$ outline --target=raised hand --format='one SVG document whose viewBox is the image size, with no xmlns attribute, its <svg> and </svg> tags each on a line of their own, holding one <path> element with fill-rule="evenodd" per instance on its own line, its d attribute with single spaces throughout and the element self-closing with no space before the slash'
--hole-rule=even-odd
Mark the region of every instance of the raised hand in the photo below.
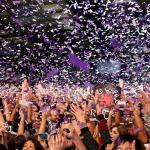
<svg viewBox="0 0 150 150">
<path fill-rule="evenodd" d="M 71 112 L 76 118 L 78 122 L 81 122 L 86 123 L 86 104 L 85 104 L 81 106 L 77 105 L 79 104 L 75 105 L 74 104 L 72 105 L 71 106 Z"/>
<path fill-rule="evenodd" d="M 42 85 L 40 82 L 37 86 L 38 90 L 40 93 L 40 94 L 45 95 L 46 94 L 46 90 Z"/>
<path fill-rule="evenodd" d="M 49 112 L 43 112 L 42 115 L 42 119 L 47 119 L 47 118 L 49 114 Z"/>
<path fill-rule="evenodd" d="M 23 110 L 20 110 L 19 113 L 21 120 L 25 121 L 24 120 L 24 116 L 25 118 Z"/>
<path fill-rule="evenodd" d="M 150 100 L 147 94 L 148 93 L 146 93 L 143 91 L 139 91 L 139 93 L 141 96 L 141 97 L 143 104 L 147 105 L 145 104 L 149 103 L 149 99 Z"/>
<path fill-rule="evenodd" d="M 68 127 L 69 128 L 64 129 L 66 128 L 63 129 L 63 134 L 67 139 L 71 139 L 72 142 L 75 144 L 76 148 L 76 149 L 81 150 L 86 150 L 86 148 L 82 141 L 81 140 L 75 129 L 71 123 Z M 67 143 L 67 142 L 70 143 L 69 141 L 71 141 L 69 140 L 66 140 L 66 145 Z"/>
<path fill-rule="evenodd" d="M 109 113 L 109 116 L 112 116 L 114 113 L 114 109 L 111 109 Z"/>
<path fill-rule="evenodd" d="M 39 134 L 42 133 L 44 133 L 46 129 L 46 122 L 49 112 L 43 112 L 42 115 L 42 119 L 41 124 L 39 130 Z"/>
<path fill-rule="evenodd" d="M 24 135 L 24 126 L 25 118 L 23 110 L 20 110 L 19 112 L 21 119 L 19 125 L 18 131 L 17 134 L 20 135 Z"/>
<path fill-rule="evenodd" d="M 121 79 L 119 79 L 119 87 L 122 88 L 123 88 L 124 84 L 124 81 Z"/>
<path fill-rule="evenodd" d="M 150 115 L 150 103 L 147 103 L 143 108 L 142 112 L 145 114 Z"/>
<path fill-rule="evenodd" d="M 52 136 L 48 138 L 48 140 L 49 150 L 64 150 L 65 148 L 65 136 L 64 138 L 61 134 L 57 134 L 59 135 Z"/>
<path fill-rule="evenodd" d="M 72 124 L 69 124 L 68 128 L 64 128 L 63 131 L 63 136 L 64 134 L 67 138 L 72 139 L 73 139 L 73 140 L 77 138 L 75 137 L 79 137 L 75 129 Z"/>
<path fill-rule="evenodd" d="M 135 139 L 132 143 L 132 146 L 131 150 L 136 150 L 135 144 L 136 146 L 136 142 Z"/>
<path fill-rule="evenodd" d="M 29 98 L 29 94 L 28 93 L 29 89 L 29 85 L 27 79 L 25 79 L 22 84 L 22 93 L 21 91 L 22 95 L 22 100 L 28 100 Z"/>
<path fill-rule="evenodd" d="M 27 79 L 23 79 L 25 80 L 22 82 L 22 91 L 24 91 L 28 90 L 29 86 Z"/>
</svg>

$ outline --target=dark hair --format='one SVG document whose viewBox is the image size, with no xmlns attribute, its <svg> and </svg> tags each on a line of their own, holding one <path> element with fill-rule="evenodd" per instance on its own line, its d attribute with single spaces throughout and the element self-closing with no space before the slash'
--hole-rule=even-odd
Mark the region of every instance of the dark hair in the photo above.
<svg viewBox="0 0 150 150">
<path fill-rule="evenodd" d="M 110 130 L 114 129 L 112 128 L 117 128 L 118 132 L 119 132 L 119 136 L 115 141 L 114 145 L 113 150 L 116 150 L 117 146 L 120 144 L 121 140 L 121 136 L 128 134 L 128 130 L 125 126 L 121 125 L 115 125 L 111 127 Z"/>
<path fill-rule="evenodd" d="M 0 144 L 0 150 L 6 150 L 8 149 L 4 146 L 6 145 Z"/>
<path fill-rule="evenodd" d="M 36 150 L 44 150 L 42 146 L 39 141 L 32 137 L 29 137 L 25 142 L 24 144 L 29 141 L 31 141 L 34 145 Z M 24 146 L 24 145 L 23 144 L 23 146 Z"/>
<path fill-rule="evenodd" d="M 100 150 L 105 150 L 107 146 L 107 144 L 112 144 L 112 141 L 110 139 L 109 141 L 101 146 Z"/>
<path fill-rule="evenodd" d="M 23 146 L 26 140 L 25 137 L 26 136 L 20 135 L 14 138 L 12 138 L 9 140 L 7 146 L 8 144 L 8 150 L 16 150 L 14 149 L 22 150 Z"/>
<path fill-rule="evenodd" d="M 121 138 L 121 143 L 125 143 L 126 142 L 133 143 L 131 142 L 135 141 L 135 149 L 138 150 L 145 150 L 146 149 L 143 143 L 134 136 L 129 134 L 124 134 L 126 135 L 122 135 Z"/>
<path fill-rule="evenodd" d="M 22 148 L 26 140 L 25 136 L 23 135 L 18 135 L 15 139 L 15 143 L 16 149 L 21 150 L 22 150 Z"/>
<path fill-rule="evenodd" d="M 15 150 L 15 140 L 13 138 L 9 140 L 7 144 L 8 148 L 8 150 Z"/>
<path fill-rule="evenodd" d="M 111 126 L 110 130 L 111 130 L 116 127 L 118 131 L 120 136 L 125 135 L 123 134 L 128 134 L 128 129 L 123 125 L 113 125 L 115 126 Z"/>
<path fill-rule="evenodd" d="M 37 112 L 41 111 L 40 110 L 40 108 L 36 102 L 33 102 L 33 105 L 37 108 Z"/>
<path fill-rule="evenodd" d="M 105 85 L 103 84 L 99 84 L 95 86 L 93 90 L 93 95 L 95 95 L 96 90 L 102 89 L 102 91 L 104 91 Z"/>
</svg>

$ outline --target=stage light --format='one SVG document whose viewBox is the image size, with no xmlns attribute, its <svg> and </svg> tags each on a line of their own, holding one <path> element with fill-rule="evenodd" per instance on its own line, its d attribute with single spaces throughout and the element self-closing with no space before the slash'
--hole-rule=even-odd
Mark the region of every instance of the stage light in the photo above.
<svg viewBox="0 0 150 150">
<path fill-rule="evenodd" d="M 97 64 L 97 71 L 101 74 L 115 74 L 120 72 L 121 68 L 121 63 L 117 60 L 111 60 L 107 61 L 102 61 Z"/>
</svg>

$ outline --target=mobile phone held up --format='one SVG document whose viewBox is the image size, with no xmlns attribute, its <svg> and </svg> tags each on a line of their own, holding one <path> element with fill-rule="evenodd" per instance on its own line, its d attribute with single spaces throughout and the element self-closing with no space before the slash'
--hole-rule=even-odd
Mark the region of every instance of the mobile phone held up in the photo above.
<svg viewBox="0 0 150 150">
<path fill-rule="evenodd" d="M 38 135 L 41 137 L 39 138 L 47 140 L 48 138 L 48 133 L 42 133 Z"/>
</svg>

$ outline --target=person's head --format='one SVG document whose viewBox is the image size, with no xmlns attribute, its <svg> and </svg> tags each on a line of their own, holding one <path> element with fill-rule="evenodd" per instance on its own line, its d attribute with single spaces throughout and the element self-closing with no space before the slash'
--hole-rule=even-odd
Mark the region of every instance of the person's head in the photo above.
<svg viewBox="0 0 150 150">
<path fill-rule="evenodd" d="M 24 144 L 22 150 L 44 150 L 39 141 L 38 142 L 35 138 L 29 137 Z"/>
<path fill-rule="evenodd" d="M 47 140 L 43 138 L 39 135 L 38 134 L 38 138 L 37 136 L 39 143 L 40 141 L 40 143 L 44 150 L 47 150 L 48 146 Z"/>
<path fill-rule="evenodd" d="M 15 140 L 16 136 L 11 134 L 10 132 L 4 132 L 5 139 L 6 141 L 4 142 L 7 142 L 8 150 L 15 150 L 16 146 L 15 144 Z"/>
<path fill-rule="evenodd" d="M 14 103 L 13 105 L 10 101 L 7 106 L 8 106 L 9 113 L 11 113 L 12 112 L 14 108 Z"/>
<path fill-rule="evenodd" d="M 38 129 L 40 126 L 40 119 L 39 112 L 33 112 L 32 114 L 32 118 L 33 128 Z"/>
<path fill-rule="evenodd" d="M 93 94 L 96 95 L 101 96 L 104 90 L 104 85 L 102 84 L 100 85 L 96 85 L 93 90 Z"/>
<path fill-rule="evenodd" d="M 15 140 L 15 145 L 16 149 L 21 150 L 22 150 L 22 148 L 24 144 L 25 140 L 26 142 L 25 136 L 21 135 L 20 135 L 16 137 Z"/>
<path fill-rule="evenodd" d="M 37 120 L 39 116 L 39 112 L 33 112 L 32 115 L 32 120 L 33 122 Z"/>
<path fill-rule="evenodd" d="M 146 150 L 146 147 L 145 149 L 144 144 L 135 137 L 134 136 L 129 134 L 124 134 L 126 135 L 121 136 L 121 144 L 117 146 L 117 150 L 134 150 L 132 149 L 139 150 Z"/>
<path fill-rule="evenodd" d="M 32 105 L 32 112 L 38 112 L 40 109 L 37 103 L 34 102 Z"/>
<path fill-rule="evenodd" d="M 110 131 L 111 140 L 114 141 L 118 139 L 116 138 L 120 138 L 118 137 L 128 133 L 128 131 L 126 127 L 121 125 L 114 125 L 116 126 L 112 126 L 110 130 Z"/>
<path fill-rule="evenodd" d="M 66 109 L 66 104 L 61 102 L 57 102 L 56 107 L 58 107 L 56 108 L 60 110 L 60 114 L 64 114 L 64 113 Z"/>
<path fill-rule="evenodd" d="M 96 125 L 96 121 L 88 121 L 87 123 L 87 127 L 88 127 L 90 132 L 92 133 L 90 134 L 94 134 L 94 133 L 97 123 Z"/>
<path fill-rule="evenodd" d="M 111 88 L 109 86 L 111 85 L 106 84 L 103 84 L 95 86 L 94 90 L 93 91 L 93 95 L 94 95 L 100 98 L 99 101 L 100 99 L 100 104 L 104 106 L 110 106 L 112 102 L 112 93 L 111 95 L 109 91 L 108 93 L 109 90 L 107 89 Z"/>
<path fill-rule="evenodd" d="M 50 120 L 54 122 L 57 122 L 59 118 L 59 113 L 57 109 L 52 109 L 50 112 Z"/>
</svg>

